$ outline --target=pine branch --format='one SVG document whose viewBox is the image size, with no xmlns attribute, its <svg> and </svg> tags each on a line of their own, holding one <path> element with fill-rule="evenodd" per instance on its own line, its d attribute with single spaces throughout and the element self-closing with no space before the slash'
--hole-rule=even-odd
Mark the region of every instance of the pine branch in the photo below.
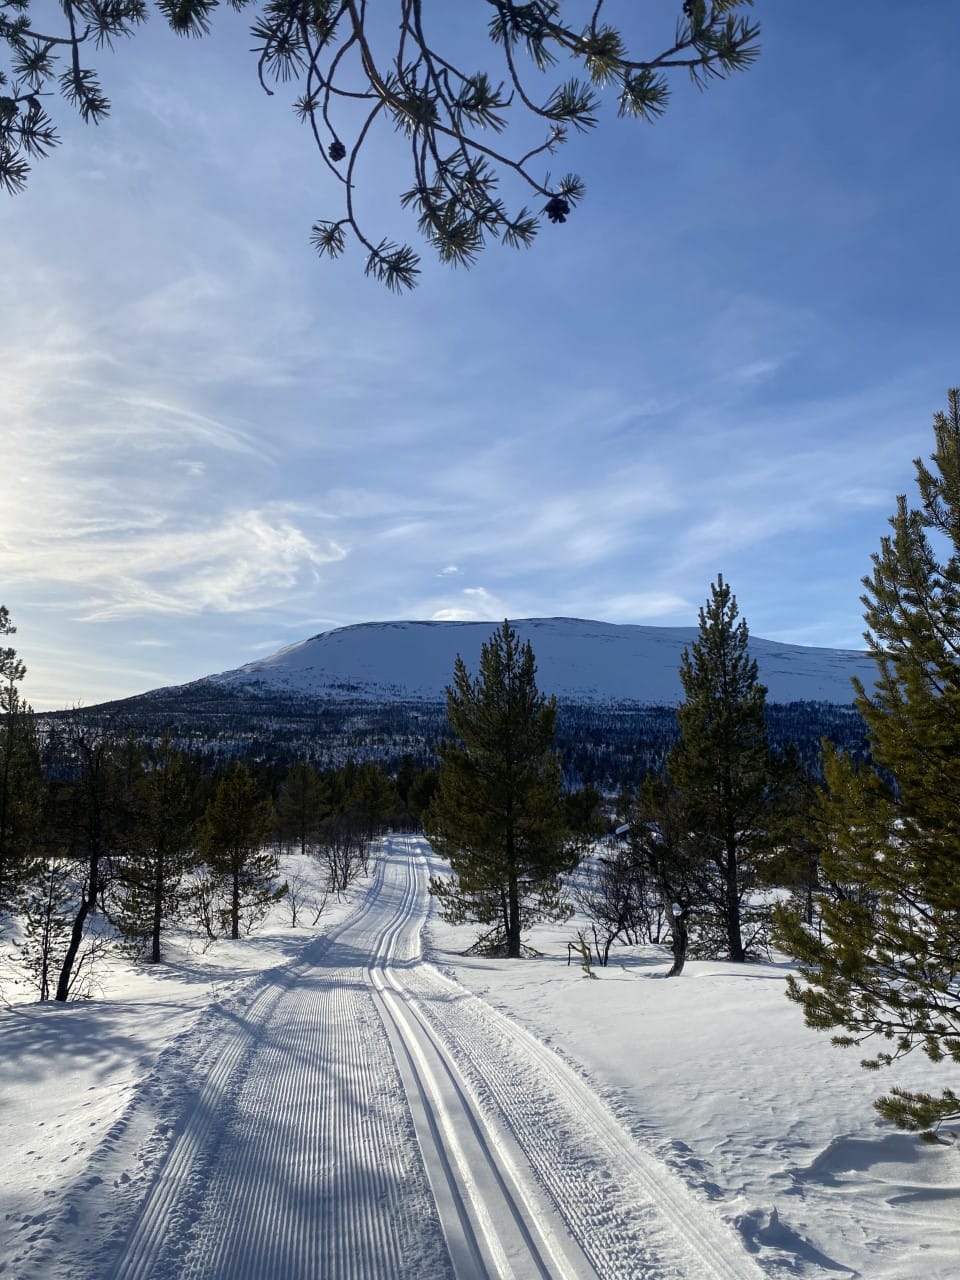
<svg viewBox="0 0 960 1280">
<path fill-rule="evenodd" d="M 472 264 L 490 239 L 515 247 L 532 244 L 543 216 L 556 225 L 564 224 L 583 195 L 582 181 L 570 178 L 555 186 L 536 166 L 563 145 L 569 129 L 585 132 L 597 127 L 603 92 L 611 93 L 620 115 L 652 123 L 668 108 L 670 74 L 685 69 L 699 86 L 747 68 L 757 55 L 758 28 L 742 14 L 753 0 L 688 0 L 671 43 L 653 58 L 634 57 L 619 29 L 603 22 L 604 0 L 596 0 L 587 27 L 581 27 L 565 0 L 485 0 L 494 12 L 487 31 L 502 65 L 502 79 L 486 67 L 464 69 L 437 47 L 428 30 L 422 0 L 395 0 L 398 24 L 362 0 L 266 0 L 251 27 L 258 80 L 268 95 L 276 85 L 306 82 L 294 105 L 299 118 L 309 125 L 320 158 L 343 192 L 344 213 L 318 219 L 311 238 L 322 255 L 339 256 L 352 238 L 366 252 L 366 272 L 392 288 L 412 287 L 420 271 L 416 253 L 391 238 L 366 233 L 352 195 L 372 122 L 384 118 L 411 144 L 414 200 L 401 199 L 401 206 L 413 207 L 420 233 L 441 260 L 454 265 Z M 55 90 L 90 123 L 102 122 L 111 108 L 94 69 L 83 64 L 83 46 L 108 47 L 132 35 L 147 17 L 146 0 L 62 0 L 63 28 L 41 33 L 30 25 L 31 0 L 0 0 L 0 46 L 6 46 L 9 62 L 0 71 L 0 183 L 14 193 L 28 181 L 29 161 L 42 156 L 59 141 L 48 107 L 39 114 L 26 100 Z M 186 37 L 210 32 L 218 0 L 156 0 L 170 29 Z M 533 193 L 539 215 L 526 208 L 511 216 L 498 188 L 506 178 Z M 509 145 L 510 128 L 532 118 L 545 124 L 543 139 L 519 153 Z M 555 83 L 548 82 L 562 63 L 586 76 L 561 74 Z M 549 84 L 536 91 L 525 82 L 527 72 Z M 354 108 L 361 102 L 370 108 L 358 125 Z M 57 69 L 59 54 L 66 54 L 69 70 Z M 228 0 L 238 10 L 248 0 Z"/>
</svg>

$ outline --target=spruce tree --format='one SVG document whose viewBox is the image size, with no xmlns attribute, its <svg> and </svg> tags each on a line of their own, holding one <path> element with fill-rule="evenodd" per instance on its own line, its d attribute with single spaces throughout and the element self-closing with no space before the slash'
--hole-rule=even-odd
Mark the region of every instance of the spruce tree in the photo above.
<svg viewBox="0 0 960 1280">
<path fill-rule="evenodd" d="M 18 908 L 23 931 L 20 941 L 15 946 L 15 953 L 28 974 L 41 1002 L 49 1000 L 56 967 L 68 944 L 75 899 L 75 888 L 71 865 L 65 860 L 50 858 L 39 862 L 19 897 Z M 68 991 L 72 990 L 82 965 L 73 967 Z"/>
<path fill-rule="evenodd" d="M 213 799 L 205 811 L 200 830 L 199 849 L 215 880 L 226 894 L 227 904 L 223 912 L 224 922 L 229 925 L 231 939 L 239 939 L 241 918 L 251 921 L 261 918 L 271 904 L 283 896 L 287 886 L 278 884 L 279 861 L 275 852 L 264 847 L 270 833 L 273 819 L 270 803 L 260 799 L 254 777 L 245 766 L 238 763 L 221 779 Z"/>
<path fill-rule="evenodd" d="M 700 926 L 715 934 L 715 945 L 737 963 L 747 958 L 742 933 L 743 898 L 756 881 L 759 866 L 779 840 L 783 782 L 781 767 L 768 745 L 764 714 L 766 689 L 758 680 L 757 664 L 748 651 L 748 630 L 730 588 L 720 575 L 699 615 L 699 636 L 682 655 L 680 673 L 685 699 L 678 709 L 680 739 L 668 754 L 666 786 L 645 791 L 654 822 L 660 810 L 655 802 L 658 791 L 670 831 L 678 829 L 676 811 L 679 806 L 681 838 L 671 843 L 675 866 L 662 868 L 676 894 L 694 898 L 700 909 Z"/>
<path fill-rule="evenodd" d="M 478 675 L 473 679 L 458 655 L 452 685 L 447 688 L 447 717 L 457 740 L 442 746 L 438 788 L 423 819 L 425 832 L 436 850 L 451 861 L 453 879 L 432 881 L 431 887 L 447 920 L 477 922 L 490 928 L 480 944 L 515 958 L 521 956 L 523 928 L 536 919 L 563 919 L 567 913 L 559 877 L 575 860 L 575 842 L 569 838 L 563 802 L 560 765 L 553 749 L 557 703 L 537 690 L 535 657 L 529 642 L 522 644 L 507 620 L 482 648 Z"/>
<path fill-rule="evenodd" d="M 674 963 L 666 977 L 680 976 L 684 966 L 689 940 L 689 916 L 694 905 L 700 914 L 709 915 L 715 895 L 712 882 L 715 876 L 701 855 L 696 834 L 690 831 L 682 796 L 674 783 L 665 776 L 650 775 L 644 780 L 637 803 L 627 806 L 633 817 L 629 825 L 629 861 L 631 877 L 647 904 L 648 934 L 650 941 L 659 942 L 664 922 L 670 917 Z M 715 928 L 708 926 L 698 943 L 709 954 L 715 949 Z"/>
<path fill-rule="evenodd" d="M 960 389 L 948 392 L 948 412 L 934 415 L 935 448 L 929 464 L 915 460 L 918 505 L 910 506 L 902 494 L 869 576 L 863 579 L 867 645 L 878 669 L 875 688 L 856 685 L 857 707 L 866 721 L 874 767 L 859 767 L 836 751 L 827 752 L 824 764 L 827 791 L 821 805 L 823 876 L 835 889 L 822 897 L 820 929 L 805 928 L 799 914 L 780 913 L 783 944 L 798 957 L 801 980 L 791 979 L 788 994 L 802 1005 L 807 1023 L 816 1028 L 842 1028 L 834 1043 L 848 1046 L 873 1041 L 882 1046 L 862 1064 L 875 1070 L 918 1047 L 933 1061 L 960 1063 L 960 719 Z M 960 1119 L 960 1097 L 954 1087 L 935 1095 L 894 1089 L 875 1103 L 881 1114 L 906 1128 L 929 1130 L 948 1119 Z"/>
<path fill-rule="evenodd" d="M 355 816 L 366 844 L 370 844 L 389 828 L 399 814 L 399 799 L 395 783 L 381 766 L 373 761 L 366 761 L 359 766 L 350 797 L 350 809 Z"/>
</svg>

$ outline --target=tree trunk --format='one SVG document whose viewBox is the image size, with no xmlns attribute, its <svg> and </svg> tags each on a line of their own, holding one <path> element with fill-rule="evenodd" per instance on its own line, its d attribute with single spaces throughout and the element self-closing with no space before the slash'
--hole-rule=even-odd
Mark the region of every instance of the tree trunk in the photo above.
<svg viewBox="0 0 960 1280">
<path fill-rule="evenodd" d="M 231 937 L 234 941 L 239 939 L 239 918 L 240 896 L 240 880 L 239 871 L 235 870 L 233 874 L 232 883 L 231 916 Z"/>
<path fill-rule="evenodd" d="M 8 859 L 7 855 L 8 801 L 10 785 L 11 760 L 13 748 L 13 738 L 12 713 L 8 712 L 4 729 L 6 741 L 3 753 L 3 774 L 0 780 L 0 909 L 6 909 L 11 905 L 7 898 Z"/>
<path fill-rule="evenodd" d="M 735 841 L 728 841 L 725 873 L 725 887 L 728 945 L 730 961 L 741 963 L 746 959 L 742 943 L 738 875 L 737 851 Z"/>
<path fill-rule="evenodd" d="M 83 897 L 72 927 L 69 945 L 60 971 L 55 999 L 58 1002 L 66 1002 L 69 997 L 70 982 L 73 968 L 82 941 L 85 921 L 95 897 L 95 893 L 91 892 Z"/>
<path fill-rule="evenodd" d="M 162 853 L 158 848 L 156 852 L 155 873 L 153 889 L 153 909 L 150 962 L 156 964 L 161 962 L 161 934 L 164 879 L 164 866 Z"/>
<path fill-rule="evenodd" d="M 39 979 L 39 994 L 41 1003 L 49 1000 L 52 950 L 52 905 L 48 897 L 44 905 L 44 915 L 41 936 L 41 945 Z"/>
<path fill-rule="evenodd" d="M 684 966 L 688 943 L 688 927 L 687 922 L 690 904 L 687 900 L 683 899 L 677 905 L 681 908 L 679 912 L 675 912 L 673 919 L 672 949 L 674 958 L 673 964 L 666 977 L 680 976 Z"/>
<path fill-rule="evenodd" d="M 509 880 L 508 893 L 507 958 L 519 958 L 521 954 L 521 934 L 519 889 L 516 875 L 512 875 Z"/>
</svg>

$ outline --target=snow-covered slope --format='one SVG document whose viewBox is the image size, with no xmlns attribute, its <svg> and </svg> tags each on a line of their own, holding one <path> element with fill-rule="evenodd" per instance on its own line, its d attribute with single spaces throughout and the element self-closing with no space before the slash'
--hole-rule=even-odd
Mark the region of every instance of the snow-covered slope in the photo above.
<svg viewBox="0 0 960 1280">
<path fill-rule="evenodd" d="M 475 673 L 481 647 L 499 624 L 491 622 L 437 622 L 399 621 L 351 625 L 325 632 L 238 669 L 207 677 L 209 683 L 235 685 L 262 683 L 280 690 L 324 697 L 438 699 L 450 681 L 457 653 Z M 697 637 L 696 629 L 613 624 L 579 619 L 556 618 L 513 621 L 521 639 L 531 641 L 537 661 L 539 687 L 561 699 L 600 702 L 626 700 L 655 705 L 672 705 L 682 700 L 679 670 L 681 652 Z M 864 652 L 805 647 L 751 637 L 750 645 L 771 702 L 818 701 L 842 705 L 852 701 L 851 677 L 857 676 L 870 688 L 875 668 Z"/>
<path fill-rule="evenodd" d="M 878 1092 L 949 1087 L 950 1067 L 913 1054 L 877 1075 L 860 1070 L 859 1055 L 804 1027 L 799 1007 L 783 997 L 788 964 L 688 960 L 682 979 L 662 981 L 671 958 L 666 946 L 619 946 L 589 982 L 565 958 L 580 917 L 530 930 L 535 956 L 522 962 L 467 955 L 476 928 L 444 922 L 428 911 L 427 875 L 446 871 L 418 837 L 391 837 L 369 881 L 342 904 L 329 900 L 319 922 L 291 926 L 289 904 L 275 903 L 264 924 L 240 941 L 208 940 L 181 927 L 168 936 L 167 963 L 137 967 L 119 953 L 98 959 L 96 1000 L 38 1004 L 28 987 L 14 986 L 15 952 L 0 950 L 0 1078 L 5 1157 L 0 1166 L 0 1275 L 6 1280 L 411 1280 L 512 1276 L 516 1280 L 722 1280 L 956 1280 L 960 1273 L 958 1144 L 898 1133 L 870 1106 Z M 282 875 L 316 903 L 324 898 L 322 866 L 314 856 L 288 855 Z"/>
</svg>

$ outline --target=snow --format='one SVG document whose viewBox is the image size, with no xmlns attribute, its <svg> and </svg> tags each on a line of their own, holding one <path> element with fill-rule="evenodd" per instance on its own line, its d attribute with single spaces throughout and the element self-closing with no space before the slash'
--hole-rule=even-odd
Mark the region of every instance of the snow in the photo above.
<svg viewBox="0 0 960 1280">
<path fill-rule="evenodd" d="M 0 1165 L 0 1276 L 16 1275 L 5 1261 L 17 1255 L 25 1236 L 43 1240 L 45 1224 L 62 1211 L 64 1198 L 79 1184 L 92 1156 L 122 1121 L 132 1102 L 154 1071 L 167 1086 L 177 1074 L 161 1055 L 181 1037 L 197 1032 L 212 1010 L 238 996 L 248 982 L 262 972 L 291 963 L 308 939 L 327 929 L 348 913 L 351 903 L 330 901 L 317 929 L 290 928 L 288 911 L 281 903 L 256 935 L 238 942 L 223 938 L 212 944 L 186 934 L 173 934 L 164 944 L 165 962 L 157 967 L 114 960 L 98 969 L 96 998 L 64 1004 L 32 1002 L 28 993 L 14 985 L 15 971 L 9 960 L 0 969 L 0 991 L 7 1003 L 0 1011 L 0 1106 L 7 1159 Z M 317 865 L 311 858 L 285 857 L 283 875 L 298 876 L 323 896 Z"/>
<path fill-rule="evenodd" d="M 577 959 L 567 964 L 567 944 L 577 923 L 533 929 L 528 939 L 543 957 L 518 963 L 463 956 L 472 930 L 431 920 L 432 958 L 465 985 L 523 1024 L 577 1067 L 641 1142 L 737 1225 L 744 1244 L 773 1276 L 851 1275 L 880 1280 L 956 1280 L 960 1270 L 960 1145 L 930 1145 L 879 1120 L 871 1100 L 897 1083 L 912 1089 L 956 1088 L 956 1072 L 914 1055 L 879 1076 L 859 1068 L 860 1052 L 833 1047 L 828 1036 L 805 1027 L 800 1008 L 784 997 L 787 963 L 742 965 L 688 960 L 680 979 L 663 979 L 672 959 L 666 947 L 615 948 L 598 981 L 586 980 Z"/>
<path fill-rule="evenodd" d="M 12 1002 L 0 1012 L 0 1105 L 7 1156 L 0 1166 L 0 1275 L 21 1280 L 212 1277 L 442 1280 L 449 1274 L 655 1280 L 858 1275 L 874 1280 L 954 1280 L 960 1272 L 960 1148 L 924 1144 L 878 1120 L 870 1100 L 891 1084 L 935 1089 L 951 1082 L 949 1070 L 912 1057 L 878 1078 L 803 1024 L 800 1009 L 784 998 L 785 963 L 738 966 L 689 960 L 681 979 L 662 980 L 670 959 L 662 948 L 620 948 L 595 982 L 565 962 L 572 924 L 538 928 L 530 939 L 543 955 L 520 963 L 466 957 L 473 930 L 431 918 L 423 934 L 429 963 L 419 960 L 426 871 L 437 866 L 422 840 L 388 841 L 376 874 L 349 902 L 329 904 L 317 927 L 293 929 L 282 905 L 253 937 L 203 947 L 183 934 L 159 969 L 112 961 L 96 1000 L 64 1006 Z M 456 1220 L 462 1241 L 451 1272 L 437 1231 L 454 1241 Z M 284 868 L 317 877 L 311 861 Z M 4 995 L 22 999 L 4 976 Z"/>
<path fill-rule="evenodd" d="M 472 673 L 477 669 L 481 647 L 497 627 L 497 623 L 396 621 L 345 626 L 310 638 L 243 667 L 205 678 L 215 684 L 262 683 L 269 688 L 324 697 L 381 700 L 385 697 L 438 701 L 452 678 L 455 658 L 459 653 Z M 537 662 L 539 687 L 562 700 L 589 702 L 628 701 L 648 705 L 676 705 L 682 698 L 679 670 L 681 652 L 697 637 L 697 629 L 612 624 L 580 619 L 554 618 L 511 621 L 522 641 L 530 640 Z M 857 677 L 870 689 L 876 676 L 875 666 L 864 652 L 807 647 L 750 637 L 750 649 L 771 702 L 819 701 L 842 705 L 852 702 L 851 678 Z"/>
</svg>

